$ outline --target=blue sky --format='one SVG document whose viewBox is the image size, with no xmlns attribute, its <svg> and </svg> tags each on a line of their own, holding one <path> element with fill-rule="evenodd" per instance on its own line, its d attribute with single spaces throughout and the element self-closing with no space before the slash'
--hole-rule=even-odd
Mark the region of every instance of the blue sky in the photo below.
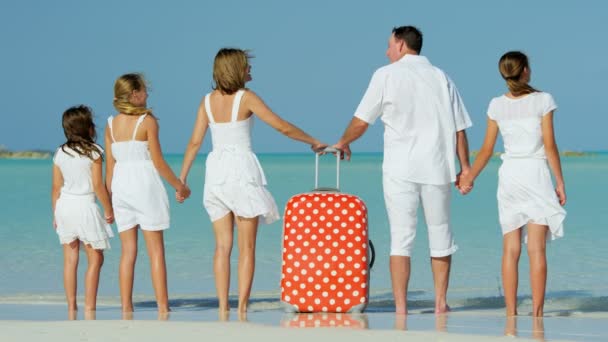
<svg viewBox="0 0 608 342">
<path fill-rule="evenodd" d="M 135 71 L 144 73 L 151 85 L 149 104 L 160 119 L 162 144 L 165 152 L 181 153 L 185 148 L 201 97 L 210 90 L 213 58 L 220 47 L 233 46 L 254 50 L 253 81 L 247 85 L 259 94 L 278 114 L 328 143 L 335 142 L 352 116 L 374 70 L 388 62 L 385 56 L 386 43 L 393 26 L 414 25 L 421 29 L 425 38 L 422 54 L 448 73 L 457 84 L 475 125 L 469 131 L 471 149 L 478 149 L 485 133 L 485 112 L 490 99 L 506 90 L 497 70 L 497 59 L 506 51 L 516 49 L 526 52 L 531 59 L 534 86 L 553 94 L 559 106 L 555 119 L 558 144 L 562 150 L 608 150 L 604 131 L 608 124 L 608 114 L 603 102 L 608 76 L 608 47 L 606 43 L 608 2 L 600 1 L 299 1 L 58 1 L 4 0 L 0 4 L 0 144 L 12 149 L 53 149 L 62 142 L 61 113 L 71 105 L 83 103 L 93 107 L 101 138 L 107 116 L 115 113 L 112 104 L 114 80 L 121 74 Z M 254 135 L 254 146 L 257 152 L 305 152 L 309 147 L 289 140 L 257 121 Z M 354 151 L 382 151 L 382 127 L 379 120 L 363 138 L 352 146 Z M 202 151 L 208 151 L 211 143 L 207 138 Z"/>
</svg>

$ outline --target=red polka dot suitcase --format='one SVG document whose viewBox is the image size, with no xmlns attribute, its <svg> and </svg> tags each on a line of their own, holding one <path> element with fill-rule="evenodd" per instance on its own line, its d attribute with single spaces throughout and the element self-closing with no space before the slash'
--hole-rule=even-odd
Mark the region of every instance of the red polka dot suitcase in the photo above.
<svg viewBox="0 0 608 342">
<path fill-rule="evenodd" d="M 339 192 L 339 154 L 337 154 L 337 188 L 318 188 L 318 173 L 319 157 L 317 153 L 315 167 L 315 190 L 290 197 L 286 205 L 284 217 L 281 286 L 281 300 L 286 312 L 363 312 L 368 304 L 369 292 L 369 273 L 373 260 L 373 254 L 369 256 L 368 222 L 366 205 L 358 196 Z"/>
</svg>

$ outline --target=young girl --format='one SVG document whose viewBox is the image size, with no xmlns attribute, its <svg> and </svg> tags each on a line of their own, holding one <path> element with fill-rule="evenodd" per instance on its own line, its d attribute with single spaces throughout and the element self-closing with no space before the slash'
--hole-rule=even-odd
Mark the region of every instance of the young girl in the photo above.
<svg viewBox="0 0 608 342">
<path fill-rule="evenodd" d="M 85 277 L 85 312 L 95 311 L 100 271 L 104 260 L 103 249 L 110 248 L 109 239 L 112 235 L 109 223 L 113 223 L 113 212 L 108 194 L 104 185 L 102 173 L 102 148 L 95 143 L 96 132 L 90 108 L 82 105 L 70 108 L 63 113 L 62 124 L 67 141 L 58 148 L 54 156 L 52 195 L 52 204 L 54 215 L 54 226 L 64 250 L 64 285 L 69 312 L 77 311 L 76 295 L 77 291 L 77 276 L 80 242 L 82 242 L 87 255 L 88 265 Z M 95 194 L 103 206 L 105 219 L 101 215 L 95 201 Z"/>
<path fill-rule="evenodd" d="M 200 104 L 191 139 L 186 149 L 180 177 L 185 183 L 191 166 L 202 143 L 207 130 L 211 128 L 213 149 L 207 156 L 204 195 L 204 205 L 211 219 L 216 239 L 216 249 L 214 259 L 214 269 L 220 313 L 229 310 L 230 257 L 233 241 L 233 226 L 236 220 L 238 235 L 237 241 L 239 251 L 238 270 L 238 312 L 246 312 L 255 268 L 255 249 L 257 230 L 260 216 L 265 224 L 271 223 L 279 219 L 277 207 L 272 195 L 265 188 L 266 180 L 259 162 L 251 148 L 251 130 L 253 123 L 253 114 L 269 125 L 288 137 L 311 145 L 314 151 L 327 147 L 300 129 L 286 121 L 270 110 L 262 100 L 253 92 L 245 88 L 245 83 L 251 80 L 248 52 L 242 50 L 223 48 L 217 54 L 214 61 L 213 76 L 215 84 L 214 91 L 206 95 Z"/>
<path fill-rule="evenodd" d="M 509 91 L 504 95 L 494 98 L 489 105 L 486 138 L 469 174 L 462 174 L 459 184 L 461 192 L 466 193 L 470 191 L 474 180 L 483 169 L 492 155 L 498 131 L 502 134 L 505 152 L 502 156 L 503 163 L 499 171 L 498 197 L 499 217 L 503 235 L 502 277 L 505 296 L 506 312 L 508 316 L 517 315 L 518 262 L 521 250 L 522 230 L 526 243 L 529 257 L 533 307 L 533 316 L 543 316 L 543 311 L 547 270 L 545 249 L 547 238 L 555 239 L 563 236 L 563 223 L 566 213 L 562 207 L 566 202 L 565 186 L 553 128 L 553 113 L 557 107 L 551 95 L 537 90 L 529 85 L 531 71 L 526 54 L 516 51 L 505 53 L 499 60 L 499 72 L 506 81 Z M 556 185 L 554 190 L 549 169 L 554 173 Z M 527 231 L 522 229 L 526 225 Z"/>
<path fill-rule="evenodd" d="M 137 253 L 138 226 L 142 230 L 150 259 L 151 273 L 159 313 L 169 312 L 163 234 L 163 230 L 169 228 L 169 206 L 167 194 L 160 177 L 161 175 L 183 197 L 189 197 L 189 190 L 175 175 L 162 156 L 158 133 L 159 127 L 156 119 L 146 106 L 147 94 L 145 81 L 140 74 L 125 74 L 116 80 L 114 88 L 114 106 L 119 113 L 114 117 L 109 117 L 105 137 L 107 153 L 106 184 L 112 196 L 112 201 L 122 246 L 119 273 L 119 277 L 122 309 L 124 313 L 133 312 L 132 293 L 134 277 L 134 269 Z"/>
</svg>

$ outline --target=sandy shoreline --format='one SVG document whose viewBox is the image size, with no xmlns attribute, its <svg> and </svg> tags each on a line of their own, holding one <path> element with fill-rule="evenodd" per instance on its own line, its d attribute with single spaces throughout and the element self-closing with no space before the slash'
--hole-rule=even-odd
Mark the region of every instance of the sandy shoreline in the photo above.
<svg viewBox="0 0 608 342">
<path fill-rule="evenodd" d="M 0 328 L 4 341 L 97 341 L 101 342 L 114 341 L 127 341 L 138 340 L 151 342 L 156 341 L 273 341 L 305 342 L 314 341 L 335 341 L 366 342 L 380 339 L 384 342 L 409 340 L 407 341 L 503 341 L 508 337 L 481 336 L 449 333 L 388 330 L 359 330 L 344 328 L 290 329 L 266 326 L 248 323 L 230 322 L 165 322 L 143 321 L 78 321 L 44 322 L 0 321 Z M 535 341 L 528 339 L 517 339 L 523 341 Z"/>
</svg>

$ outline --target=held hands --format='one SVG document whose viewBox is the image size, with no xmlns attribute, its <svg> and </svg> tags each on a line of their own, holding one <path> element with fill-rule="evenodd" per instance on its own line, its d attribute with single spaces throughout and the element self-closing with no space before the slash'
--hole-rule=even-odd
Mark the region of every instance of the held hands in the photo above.
<svg viewBox="0 0 608 342">
<path fill-rule="evenodd" d="M 191 195 L 191 191 L 187 184 L 186 183 L 182 181 L 180 185 L 176 190 L 175 196 L 177 201 L 180 203 L 183 203 L 185 199 L 186 199 Z"/>
<path fill-rule="evenodd" d="M 315 153 L 319 153 L 323 151 L 328 145 L 320 142 L 316 142 L 316 143 L 311 145 L 311 148 Z"/>
<path fill-rule="evenodd" d="M 455 185 L 462 195 L 465 195 L 472 191 L 473 187 L 473 179 L 470 174 L 469 170 L 462 170 L 457 176 Z"/>
<path fill-rule="evenodd" d="M 104 215 L 106 222 L 106 223 L 110 224 L 114 223 L 114 216 L 113 209 L 111 208 L 108 210 L 104 210 Z"/>
<path fill-rule="evenodd" d="M 338 143 L 332 146 L 332 147 L 341 151 L 341 159 L 344 159 L 346 156 L 346 160 L 349 161 L 350 161 L 352 153 L 348 144 L 344 144 Z"/>
</svg>

